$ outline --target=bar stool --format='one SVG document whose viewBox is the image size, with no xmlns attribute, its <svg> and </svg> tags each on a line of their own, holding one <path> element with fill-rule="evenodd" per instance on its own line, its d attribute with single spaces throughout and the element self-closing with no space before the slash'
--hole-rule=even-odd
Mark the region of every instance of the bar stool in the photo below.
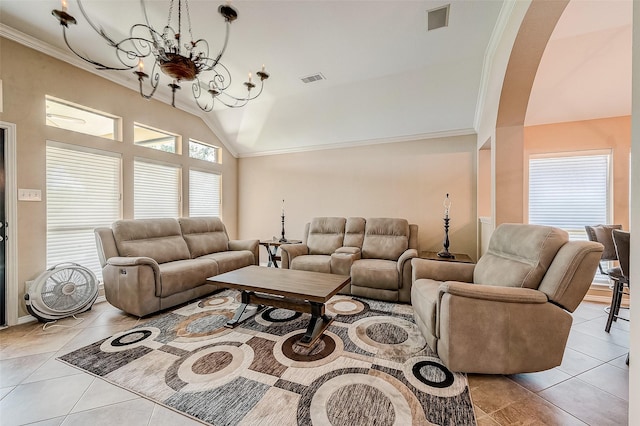
<svg viewBox="0 0 640 426">
<path fill-rule="evenodd" d="M 616 229 L 612 231 L 612 236 L 616 250 L 623 278 L 619 282 L 619 287 L 618 292 L 613 294 L 617 296 L 615 299 L 615 307 L 612 301 L 612 304 L 607 325 L 609 328 L 612 320 L 613 322 L 618 318 L 629 321 L 625 318 L 619 317 L 618 315 L 621 302 L 624 292 L 625 284 L 630 292 L 630 283 L 629 279 L 630 269 L 630 233 L 628 232 Z M 626 362 L 629 363 L 629 355 Z"/>
<path fill-rule="evenodd" d="M 608 316 L 605 331 L 609 332 L 611 327 L 612 321 L 615 321 L 619 312 L 624 286 L 623 282 L 624 278 L 620 267 L 612 267 L 614 268 L 603 267 L 602 262 L 618 261 L 618 257 L 613 239 L 613 230 L 622 230 L 622 225 L 598 225 L 594 226 L 584 226 L 589 240 L 601 243 L 604 247 L 604 249 L 599 266 L 600 273 L 608 276 L 613 283 L 612 287 L 612 297 L 610 306 L 604 310 L 608 313 Z"/>
</svg>

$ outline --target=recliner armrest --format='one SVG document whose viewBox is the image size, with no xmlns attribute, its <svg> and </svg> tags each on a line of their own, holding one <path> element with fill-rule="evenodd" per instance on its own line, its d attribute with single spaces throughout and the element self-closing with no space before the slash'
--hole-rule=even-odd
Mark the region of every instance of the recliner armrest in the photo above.
<svg viewBox="0 0 640 426">
<path fill-rule="evenodd" d="M 447 293 L 452 295 L 481 300 L 485 300 L 510 303 L 521 303 L 536 304 L 547 303 L 548 299 L 547 295 L 540 291 L 533 289 L 514 287 L 507 287 L 467 283 L 461 282 L 449 281 L 441 284 L 439 288 L 440 293 Z"/>
<path fill-rule="evenodd" d="M 126 268 L 142 266 L 148 266 L 152 269 L 155 283 L 155 295 L 160 297 L 162 286 L 160 272 L 158 263 L 154 259 L 147 257 L 112 257 L 107 260 L 107 263 L 103 269 L 112 268 L 123 269 L 124 272 L 120 271 L 119 273 L 126 273 Z"/>
<path fill-rule="evenodd" d="M 473 273 L 476 265 L 474 264 L 441 261 L 418 258 L 412 259 L 412 281 L 414 282 L 419 279 L 424 278 L 431 279 L 437 281 L 454 281 L 470 283 L 473 282 Z"/>
<path fill-rule="evenodd" d="M 228 244 L 231 251 L 239 251 L 244 250 L 251 251 L 254 255 L 254 264 L 259 265 L 259 239 L 248 239 L 246 240 L 229 240 Z"/>
<path fill-rule="evenodd" d="M 308 245 L 300 243 L 298 244 L 284 244 L 280 246 L 281 254 L 281 267 L 284 269 L 288 269 L 292 260 L 296 257 L 302 255 L 307 255 L 309 252 Z"/>
<path fill-rule="evenodd" d="M 406 251 L 402 253 L 402 255 L 398 258 L 397 265 L 398 272 L 402 273 L 403 268 L 405 262 L 410 261 L 414 258 L 417 258 L 418 254 L 417 250 L 415 249 L 407 249 Z"/>
<path fill-rule="evenodd" d="M 330 263 L 331 265 L 331 273 L 343 275 L 350 275 L 350 270 L 353 263 L 357 260 L 361 259 L 361 255 L 360 250 L 356 248 L 356 252 L 342 251 L 339 249 L 331 255 Z"/>
<path fill-rule="evenodd" d="M 107 265 L 118 266 L 130 266 L 143 265 L 147 264 L 156 269 L 158 268 L 158 263 L 154 259 L 147 257 L 112 257 L 107 260 Z"/>
</svg>

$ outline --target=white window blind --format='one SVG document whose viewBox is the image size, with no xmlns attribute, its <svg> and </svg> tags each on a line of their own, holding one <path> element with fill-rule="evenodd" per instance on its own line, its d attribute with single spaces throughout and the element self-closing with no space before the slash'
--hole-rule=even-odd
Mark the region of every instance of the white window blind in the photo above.
<svg viewBox="0 0 640 426">
<path fill-rule="evenodd" d="M 206 216 L 213 216 L 220 217 L 220 175 L 212 173 L 189 169 L 189 217 Z"/>
<path fill-rule="evenodd" d="M 558 227 L 568 231 L 572 240 L 587 240 L 584 226 L 610 223 L 610 190 L 609 167 L 610 159 L 608 154 L 600 155 L 582 155 L 551 157 L 530 158 L 529 165 L 529 223 L 548 225 Z"/>
<path fill-rule="evenodd" d="M 135 219 L 153 218 L 163 218 L 167 217 L 178 218 L 180 214 L 180 168 L 172 166 L 136 160 L 134 163 L 134 215 Z"/>
<path fill-rule="evenodd" d="M 47 248 L 46 246 L 47 267 L 66 262 L 74 262 L 91 269 L 101 281 L 101 267 L 99 262 L 94 234 L 94 227 L 110 227 L 112 223 L 121 218 L 120 183 L 120 157 L 80 151 L 73 149 L 47 145 L 46 154 Z"/>
</svg>

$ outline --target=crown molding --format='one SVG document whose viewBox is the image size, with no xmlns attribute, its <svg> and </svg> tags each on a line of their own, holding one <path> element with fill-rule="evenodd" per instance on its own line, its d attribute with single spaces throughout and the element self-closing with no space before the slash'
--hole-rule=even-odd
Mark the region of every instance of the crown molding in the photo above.
<svg viewBox="0 0 640 426">
<path fill-rule="evenodd" d="M 460 129 L 396 137 L 386 138 L 380 138 L 356 141 L 316 145 L 283 149 L 279 150 L 261 151 L 246 153 L 240 153 L 238 157 L 243 158 L 288 154 L 326 150 L 349 148 L 375 145 L 396 143 L 452 137 L 459 136 L 463 136 L 476 135 L 476 131 L 472 128 Z"/>
</svg>

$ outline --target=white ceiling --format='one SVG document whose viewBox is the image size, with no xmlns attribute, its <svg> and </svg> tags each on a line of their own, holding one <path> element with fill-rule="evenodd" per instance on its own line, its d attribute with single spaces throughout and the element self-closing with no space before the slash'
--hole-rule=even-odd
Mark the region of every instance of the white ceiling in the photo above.
<svg viewBox="0 0 640 426">
<path fill-rule="evenodd" d="M 447 0 L 325 1 L 321 0 L 255 1 L 233 1 L 240 17 L 232 25 L 229 45 L 222 61 L 232 72 L 238 95 L 242 95 L 247 72 L 259 70 L 263 62 L 271 76 L 261 97 L 241 109 L 218 107 L 209 114 L 193 108 L 188 82 L 182 86 L 178 106 L 201 115 L 230 149 L 241 156 L 427 137 L 437 135 L 472 133 L 485 54 L 503 2 L 496 0 Z M 630 114 L 631 96 L 631 0 L 573 0 L 568 6 L 545 53 L 533 88 L 526 124 L 533 124 Z M 1 0 L 0 22 L 37 40 L 48 48 L 67 53 L 58 23 L 50 12 L 60 4 L 54 0 Z M 139 5 L 135 0 L 84 0 L 86 13 L 114 39 L 126 38 L 130 26 L 143 20 Z M 224 24 L 216 9 L 221 2 L 194 0 L 189 1 L 194 38 L 206 38 L 215 52 L 224 33 Z M 83 20 L 75 2 L 70 0 L 69 11 L 80 22 L 67 33 L 72 44 L 106 62 L 111 52 Z M 451 3 L 449 27 L 426 32 L 426 11 Z M 168 1 L 147 0 L 147 9 L 152 25 L 162 27 L 167 21 Z M 133 88 L 136 82 L 131 72 L 99 71 L 110 78 Z M 326 80 L 304 85 L 299 78 L 321 71 Z M 160 81 L 159 98 L 168 99 L 168 78 Z"/>
</svg>

